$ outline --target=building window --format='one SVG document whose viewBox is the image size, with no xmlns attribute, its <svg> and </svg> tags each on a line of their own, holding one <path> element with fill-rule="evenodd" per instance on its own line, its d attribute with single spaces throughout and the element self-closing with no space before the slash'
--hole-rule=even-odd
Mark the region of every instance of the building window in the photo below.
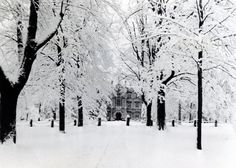
<svg viewBox="0 0 236 168">
<path fill-rule="evenodd" d="M 127 111 L 127 116 L 128 114 L 131 118 L 132 116 L 132 112 L 131 111 Z"/>
<path fill-rule="evenodd" d="M 114 108 L 116 105 L 116 101 L 114 97 L 112 100 L 112 107 Z"/>
<path fill-rule="evenodd" d="M 117 98 L 116 104 L 117 106 L 121 106 L 121 99 L 119 98 Z"/>
<path fill-rule="evenodd" d="M 131 93 L 128 93 L 127 96 L 128 99 L 131 99 Z"/>
<path fill-rule="evenodd" d="M 127 108 L 131 108 L 131 106 L 132 102 L 128 101 L 127 104 Z"/>
<path fill-rule="evenodd" d="M 135 107 L 138 108 L 139 108 L 139 102 L 135 102 Z"/>
</svg>

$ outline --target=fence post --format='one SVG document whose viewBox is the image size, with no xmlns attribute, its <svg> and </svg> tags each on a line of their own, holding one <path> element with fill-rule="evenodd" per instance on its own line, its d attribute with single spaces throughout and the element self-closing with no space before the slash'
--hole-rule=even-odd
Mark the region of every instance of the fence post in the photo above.
<svg viewBox="0 0 236 168">
<path fill-rule="evenodd" d="M 101 126 L 101 118 L 99 116 L 98 121 L 98 126 Z"/>
<path fill-rule="evenodd" d="M 130 116 L 127 116 L 126 126 L 129 126 L 130 124 Z"/>
<path fill-rule="evenodd" d="M 55 127 L 54 126 L 54 119 L 52 119 L 51 122 L 51 128 Z"/>
<path fill-rule="evenodd" d="M 172 120 L 172 127 L 175 127 L 175 120 Z"/>
<path fill-rule="evenodd" d="M 33 120 L 31 118 L 30 123 L 30 127 L 33 127 Z"/>
</svg>

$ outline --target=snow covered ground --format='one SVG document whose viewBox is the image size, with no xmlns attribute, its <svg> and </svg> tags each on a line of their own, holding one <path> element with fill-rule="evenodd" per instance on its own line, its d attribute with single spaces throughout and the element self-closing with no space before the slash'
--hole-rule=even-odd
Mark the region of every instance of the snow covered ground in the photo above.
<svg viewBox="0 0 236 168">
<path fill-rule="evenodd" d="M 75 127 L 71 124 L 66 126 L 66 134 L 59 133 L 58 127 L 50 128 L 50 124 L 43 121 L 32 128 L 27 125 L 22 123 L 18 124 L 18 141 L 16 145 L 10 144 L 0 145 L 0 168 L 236 168 L 236 134 L 230 125 L 221 125 L 217 128 L 213 127 L 213 124 L 204 124 L 203 129 L 203 151 L 196 150 L 196 128 L 189 124 L 183 124 L 174 128 L 169 126 L 167 130 L 163 132 L 158 131 L 155 127 L 147 127 L 142 123 L 131 122 L 131 127 L 126 127 L 124 122 L 103 122 L 101 128 L 95 125 L 87 125 L 81 128 Z"/>
</svg>

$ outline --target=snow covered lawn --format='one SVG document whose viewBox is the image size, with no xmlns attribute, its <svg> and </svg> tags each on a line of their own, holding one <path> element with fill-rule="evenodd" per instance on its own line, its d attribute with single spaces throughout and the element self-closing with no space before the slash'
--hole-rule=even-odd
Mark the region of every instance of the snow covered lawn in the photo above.
<svg viewBox="0 0 236 168">
<path fill-rule="evenodd" d="M 75 127 L 71 124 L 66 127 L 66 134 L 59 133 L 58 127 L 50 128 L 50 124 L 41 123 L 32 128 L 25 124 L 18 124 L 18 141 L 16 145 L 10 144 L 0 145 L 0 168 L 196 168 L 236 168 L 236 138 L 234 130 L 228 125 L 221 125 L 217 128 L 213 127 L 213 124 L 204 124 L 203 129 L 203 151 L 196 150 L 196 128 L 189 124 L 183 124 L 174 128 L 168 126 L 167 130 L 163 132 L 158 131 L 155 127 L 147 127 L 142 123 L 137 123 L 131 122 L 131 127 L 126 127 L 124 122 L 103 122 L 101 128 L 94 125 L 87 125 L 81 128 Z"/>
</svg>

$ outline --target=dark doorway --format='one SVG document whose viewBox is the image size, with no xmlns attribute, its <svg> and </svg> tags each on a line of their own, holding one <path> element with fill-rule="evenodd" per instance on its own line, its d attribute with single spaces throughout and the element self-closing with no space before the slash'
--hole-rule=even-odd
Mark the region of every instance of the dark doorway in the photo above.
<svg viewBox="0 0 236 168">
<path fill-rule="evenodd" d="M 122 116 L 120 112 L 117 112 L 116 115 L 116 120 L 121 120 L 121 118 Z"/>
</svg>

